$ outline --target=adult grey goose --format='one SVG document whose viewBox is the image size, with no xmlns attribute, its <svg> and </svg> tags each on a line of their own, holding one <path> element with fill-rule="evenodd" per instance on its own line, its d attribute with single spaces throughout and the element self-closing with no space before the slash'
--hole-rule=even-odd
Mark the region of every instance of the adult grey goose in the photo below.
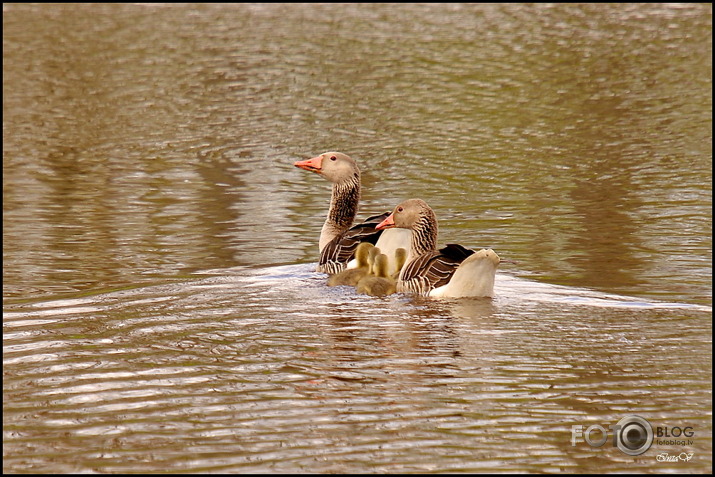
<svg viewBox="0 0 715 477">
<path fill-rule="evenodd" d="M 410 232 L 405 230 L 376 230 L 376 227 L 390 212 L 370 217 L 360 224 L 352 225 L 358 211 L 361 192 L 361 177 L 357 162 L 347 155 L 339 152 L 326 152 L 309 160 L 294 162 L 295 166 L 318 174 L 332 183 L 332 192 L 328 214 L 321 230 L 319 245 L 320 256 L 316 271 L 331 274 L 338 273 L 344 269 L 357 266 L 354 256 L 358 245 L 366 241 L 377 246 L 391 258 L 388 269 L 391 273 L 396 270 L 395 259 L 395 250 L 400 247 L 407 248 L 410 242 Z"/>
<path fill-rule="evenodd" d="M 399 204 L 390 215 L 377 225 L 376 229 L 404 228 L 413 231 L 406 261 L 399 275 L 396 286 L 397 292 L 409 292 L 425 296 L 442 297 L 492 297 L 494 292 L 494 283 L 496 271 L 500 261 L 499 257 L 492 249 L 471 250 L 456 244 L 449 244 L 437 251 L 438 225 L 434 212 L 425 201 L 418 199 L 409 199 Z"/>
</svg>

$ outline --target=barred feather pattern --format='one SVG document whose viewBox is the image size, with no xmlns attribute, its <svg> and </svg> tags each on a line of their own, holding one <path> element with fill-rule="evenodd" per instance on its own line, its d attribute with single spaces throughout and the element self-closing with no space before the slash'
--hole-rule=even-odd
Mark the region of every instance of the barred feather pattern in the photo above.
<svg viewBox="0 0 715 477">
<path fill-rule="evenodd" d="M 405 281 L 401 280 L 397 281 L 396 288 L 397 293 L 410 293 L 417 294 L 423 296 L 428 296 L 429 292 L 433 287 L 427 278 L 428 277 L 416 277 L 412 279 Z"/>
<path fill-rule="evenodd" d="M 432 210 L 428 208 L 423 208 L 417 221 L 412 228 L 411 259 L 402 269 L 396 286 L 397 292 L 407 292 L 427 296 L 432 289 L 445 285 L 449 282 L 458 267 L 473 251 L 456 244 L 449 244 L 440 250 L 436 250 L 438 231 L 437 221 Z"/>
<path fill-rule="evenodd" d="M 342 182 L 333 184 L 333 188 L 330 207 L 327 215 L 326 223 L 334 224 L 338 230 L 342 232 L 350 228 L 358 211 L 359 202 L 361 193 L 360 182 L 360 175 L 358 171 L 349 179 Z"/>
<path fill-rule="evenodd" d="M 326 245 L 321 252 L 318 265 L 316 271 L 331 274 L 340 272 L 344 269 L 349 261 L 353 259 L 358 245 L 362 242 L 376 243 L 383 231 L 374 229 L 389 213 L 383 215 L 370 217 L 363 222 L 354 226 L 342 234 L 337 236 Z"/>
<path fill-rule="evenodd" d="M 338 273 L 346 268 L 347 263 L 354 258 L 356 248 L 361 242 L 365 241 L 375 244 L 383 231 L 375 231 L 375 226 L 386 217 L 389 213 L 368 218 L 363 222 L 350 228 L 358 209 L 360 194 L 360 174 L 358 170 L 350 179 L 334 184 L 330 207 L 324 228 L 329 227 L 332 231 L 333 238 L 321 249 L 319 261 L 316 271 L 331 274 Z"/>
<path fill-rule="evenodd" d="M 416 256 L 436 250 L 438 231 L 437 221 L 433 211 L 430 209 L 423 209 L 423 211 L 414 227 L 412 229 L 412 233 L 411 245 L 412 253 Z"/>
<path fill-rule="evenodd" d="M 348 230 L 352 224 L 358 209 L 360 194 L 360 178 L 359 171 L 349 178 L 349 179 L 333 184 L 330 205 L 327 216 L 322 228 L 319 243 L 319 251 L 322 253 L 327 244 Z"/>
<path fill-rule="evenodd" d="M 342 262 L 330 261 L 325 263 L 317 265 L 316 271 L 320 273 L 325 273 L 331 275 L 339 273 L 346 269 L 347 262 Z"/>
</svg>

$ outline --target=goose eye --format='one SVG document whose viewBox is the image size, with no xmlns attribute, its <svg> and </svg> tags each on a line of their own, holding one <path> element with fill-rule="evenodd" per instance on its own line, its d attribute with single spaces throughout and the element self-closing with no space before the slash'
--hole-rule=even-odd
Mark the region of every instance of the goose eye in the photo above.
<svg viewBox="0 0 715 477">
<path fill-rule="evenodd" d="M 403 211 L 403 207 L 398 207 L 397 210 L 397 212 L 401 212 Z"/>
<path fill-rule="evenodd" d="M 334 161 L 338 158 L 337 157 L 333 155 L 333 156 L 330 157 L 331 162 L 332 161 Z"/>
</svg>

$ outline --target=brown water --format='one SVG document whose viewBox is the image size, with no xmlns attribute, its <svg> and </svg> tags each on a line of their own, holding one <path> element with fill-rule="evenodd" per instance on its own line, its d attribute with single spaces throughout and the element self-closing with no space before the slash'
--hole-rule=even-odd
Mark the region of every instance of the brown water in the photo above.
<svg viewBox="0 0 715 477">
<path fill-rule="evenodd" d="M 712 5 L 644 5 L 18 5 L 3 5 L 3 472 L 675 472 L 712 471 Z M 359 160 L 364 176 L 360 217 L 388 210 L 404 198 L 422 197 L 437 211 L 442 242 L 492 248 L 515 263 L 500 266 L 494 300 L 425 300 L 399 295 L 377 299 L 326 286 L 324 276 L 313 272 L 318 236 L 329 198 L 329 183 L 291 164 L 327 150 L 341 150 Z M 656 441 L 646 453 L 632 458 L 611 445 L 572 444 L 572 426 L 612 425 L 631 413 L 645 417 L 655 427 L 693 427 L 688 443 Z M 692 456 L 675 462 L 658 461 L 662 454 Z"/>
</svg>

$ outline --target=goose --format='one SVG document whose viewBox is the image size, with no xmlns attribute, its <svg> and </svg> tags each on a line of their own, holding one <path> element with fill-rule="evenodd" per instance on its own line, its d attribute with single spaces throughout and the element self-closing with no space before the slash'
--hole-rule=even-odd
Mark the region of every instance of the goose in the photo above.
<svg viewBox="0 0 715 477">
<path fill-rule="evenodd" d="M 373 266 L 373 271 L 374 275 L 368 275 L 364 277 L 357 283 L 356 288 L 358 293 L 374 296 L 383 296 L 395 293 L 396 289 L 396 281 L 388 276 L 388 257 L 384 254 L 378 254 L 375 258 Z"/>
<path fill-rule="evenodd" d="M 347 285 L 357 287 L 358 282 L 364 278 L 375 275 L 374 267 L 376 257 L 381 254 L 380 249 L 367 242 L 361 242 L 358 246 L 356 252 L 356 260 L 363 265 L 357 268 L 347 268 L 343 271 L 329 277 L 328 282 L 328 286 L 343 285 Z M 366 257 L 365 250 L 368 250 Z"/>
<path fill-rule="evenodd" d="M 395 258 L 396 268 L 395 272 L 390 275 L 392 279 L 397 279 L 401 270 L 404 266 L 407 256 L 407 248 L 400 247 L 395 250 Z"/>
<path fill-rule="evenodd" d="M 297 167 L 318 174 L 332 183 L 332 193 L 327 217 L 322 227 L 319 242 L 320 257 L 316 271 L 331 274 L 337 273 L 346 268 L 353 268 L 358 265 L 353 258 L 359 242 L 367 241 L 378 246 L 390 257 L 394 257 L 394 250 L 399 247 L 409 248 L 410 234 L 409 230 L 375 230 L 376 225 L 388 216 L 390 212 L 370 217 L 360 224 L 352 225 L 358 209 L 361 187 L 360 171 L 355 160 L 345 154 L 338 152 L 326 152 L 311 159 L 293 163 Z M 388 266 L 391 274 L 396 268 L 393 258 Z"/>
<path fill-rule="evenodd" d="M 423 296 L 440 297 L 492 297 L 496 270 L 500 262 L 499 256 L 492 249 L 471 250 L 456 244 L 449 244 L 440 250 L 436 248 L 438 233 L 437 220 L 433 210 L 422 199 L 409 199 L 399 204 L 390 215 L 377 225 L 376 229 L 380 230 L 394 227 L 410 229 L 413 233 L 406 263 L 399 275 L 396 287 L 397 292 L 415 293 Z"/>
<path fill-rule="evenodd" d="M 375 246 L 368 242 L 362 242 L 357 246 L 355 254 L 358 266 L 355 268 L 346 269 L 336 274 L 331 275 L 328 279 L 327 286 L 338 286 L 343 285 L 356 286 L 359 280 L 370 273 Z"/>
<path fill-rule="evenodd" d="M 368 256 L 368 264 L 369 262 L 368 276 L 375 275 L 375 265 L 376 257 L 382 253 L 379 247 L 375 246 L 370 249 Z"/>
</svg>

